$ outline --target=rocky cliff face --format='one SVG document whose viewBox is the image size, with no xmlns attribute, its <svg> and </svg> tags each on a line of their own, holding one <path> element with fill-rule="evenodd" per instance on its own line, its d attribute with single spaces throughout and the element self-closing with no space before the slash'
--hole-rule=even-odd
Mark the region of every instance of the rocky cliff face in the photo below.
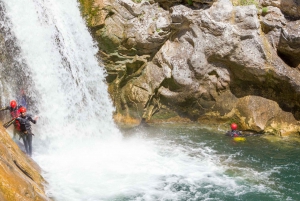
<svg viewBox="0 0 300 201">
<path fill-rule="evenodd" d="M 44 186 L 46 183 L 42 176 L 40 175 L 41 169 L 32 159 L 28 157 L 21 151 L 17 145 L 11 138 L 1 125 L 0 130 L 0 181 L 1 179 L 0 188 L 0 200 L 3 201 L 48 201 L 52 200 L 45 195 Z"/>
<path fill-rule="evenodd" d="M 272 1 L 268 0 L 252 1 L 255 5 L 240 6 L 240 1 L 220 0 L 165 1 L 161 0 L 140 1 L 122 0 L 82 0 L 87 6 L 83 7 L 93 34 L 99 44 L 100 50 L 99 54 L 108 72 L 107 80 L 109 84 L 112 97 L 117 109 L 117 120 L 124 121 L 134 120 L 138 123 L 143 120 L 148 122 L 184 119 L 227 126 L 230 122 L 235 121 L 242 125 L 242 129 L 252 130 L 258 132 L 269 132 L 281 135 L 298 134 L 300 130 L 299 124 L 300 116 L 300 64 L 300 47 L 299 4 L 296 0 L 284 1 Z"/>
</svg>

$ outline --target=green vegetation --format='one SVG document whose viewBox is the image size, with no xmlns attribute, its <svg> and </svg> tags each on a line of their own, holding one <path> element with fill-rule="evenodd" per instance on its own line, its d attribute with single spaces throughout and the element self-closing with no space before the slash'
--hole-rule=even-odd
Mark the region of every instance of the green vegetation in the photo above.
<svg viewBox="0 0 300 201">
<path fill-rule="evenodd" d="M 87 23 L 87 25 L 91 27 L 92 25 L 92 21 L 94 17 L 98 15 L 99 11 L 99 8 L 93 6 L 95 0 L 79 0 L 81 13 L 82 15 L 85 19 Z"/>
<path fill-rule="evenodd" d="M 131 0 L 136 3 L 141 3 L 143 1 L 141 0 Z"/>
<path fill-rule="evenodd" d="M 193 5 L 193 1 L 192 0 L 188 0 L 188 5 L 191 5 L 189 6 Z"/>
<path fill-rule="evenodd" d="M 266 15 L 268 11 L 267 7 L 263 7 L 262 10 L 262 15 Z"/>
<path fill-rule="evenodd" d="M 233 5 L 236 6 L 240 6 L 255 5 L 257 8 L 259 5 L 259 4 L 258 0 L 233 0 Z"/>
</svg>

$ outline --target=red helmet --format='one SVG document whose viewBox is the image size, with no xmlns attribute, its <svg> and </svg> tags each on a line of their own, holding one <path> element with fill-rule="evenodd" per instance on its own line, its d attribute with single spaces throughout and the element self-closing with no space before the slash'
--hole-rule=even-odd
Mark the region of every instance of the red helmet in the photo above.
<svg viewBox="0 0 300 201">
<path fill-rule="evenodd" d="M 236 130 L 238 127 L 236 123 L 232 123 L 231 125 L 231 129 L 234 130 Z"/>
<path fill-rule="evenodd" d="M 10 103 L 10 105 L 13 109 L 14 108 L 17 106 L 17 102 L 14 100 L 13 99 Z"/>
<path fill-rule="evenodd" d="M 21 107 L 19 110 L 20 113 L 25 113 L 26 112 L 26 108 L 25 107 Z"/>
</svg>

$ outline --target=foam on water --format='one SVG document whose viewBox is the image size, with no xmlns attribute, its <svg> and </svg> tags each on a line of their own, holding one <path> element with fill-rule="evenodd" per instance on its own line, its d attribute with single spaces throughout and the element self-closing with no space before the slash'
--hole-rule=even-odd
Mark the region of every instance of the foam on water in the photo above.
<svg viewBox="0 0 300 201">
<path fill-rule="evenodd" d="M 227 189 L 229 187 L 233 189 L 238 186 L 234 179 L 223 175 L 225 170 L 218 162 L 218 158 L 210 153 L 213 151 L 206 147 L 201 147 L 193 150 L 194 156 L 189 156 L 191 150 L 178 145 L 171 145 L 167 142 L 163 142 L 134 138 L 121 141 L 108 141 L 89 139 L 79 142 L 75 140 L 65 145 L 58 149 L 52 150 L 50 155 L 45 157 L 36 152 L 35 157 L 43 164 L 47 164 L 47 172 L 46 177 L 52 186 L 49 190 L 49 194 L 53 195 L 60 200 L 109 200 L 124 197 L 130 200 L 174 200 L 182 198 L 186 196 L 191 197 L 200 197 L 200 195 L 195 196 L 199 187 L 209 188 L 210 186 Z M 175 188 L 183 188 L 181 191 Z"/>
</svg>

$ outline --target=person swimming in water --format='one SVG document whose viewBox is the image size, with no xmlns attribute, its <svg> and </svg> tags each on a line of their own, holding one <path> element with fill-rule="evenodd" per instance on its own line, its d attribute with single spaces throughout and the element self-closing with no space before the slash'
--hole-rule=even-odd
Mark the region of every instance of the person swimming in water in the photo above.
<svg viewBox="0 0 300 201">
<path fill-rule="evenodd" d="M 236 123 L 232 123 L 230 127 L 231 127 L 231 131 L 229 131 L 225 134 L 232 137 L 234 137 L 242 136 L 242 133 L 236 129 L 238 128 L 238 127 Z"/>
</svg>

